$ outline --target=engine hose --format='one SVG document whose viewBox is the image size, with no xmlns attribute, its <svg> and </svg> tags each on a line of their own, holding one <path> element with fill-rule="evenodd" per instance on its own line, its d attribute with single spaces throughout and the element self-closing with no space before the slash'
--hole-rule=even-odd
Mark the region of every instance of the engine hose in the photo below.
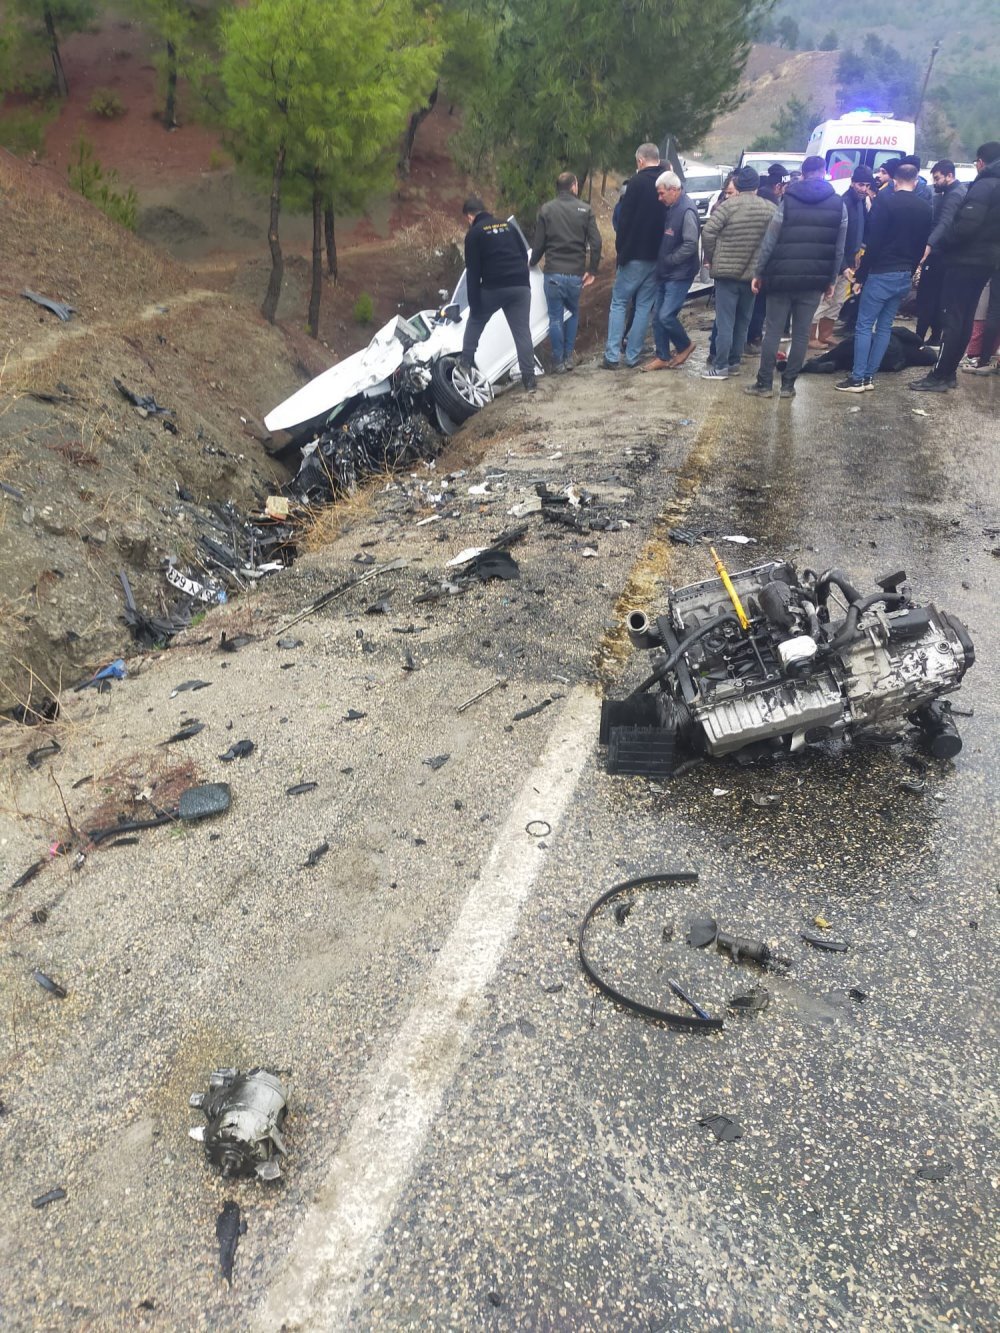
<svg viewBox="0 0 1000 1333">
<path fill-rule="evenodd" d="M 739 624 L 736 615 L 728 611 L 722 613 L 713 620 L 699 627 L 686 637 L 670 655 L 655 669 L 653 673 L 627 697 L 632 698 L 648 690 L 668 673 L 691 647 L 704 636 L 727 623 Z"/>
<path fill-rule="evenodd" d="M 906 603 L 907 598 L 901 594 L 881 592 L 853 602 L 849 607 L 844 621 L 831 640 L 829 646 L 831 650 L 840 650 L 856 633 L 860 616 L 874 605 L 884 603 L 890 610 Z"/>
<path fill-rule="evenodd" d="M 666 1023 L 677 1028 L 693 1031 L 717 1031 L 723 1029 L 723 1020 L 718 1018 L 706 1018 L 660 1009 L 643 1003 L 619 991 L 601 977 L 587 956 L 585 945 L 586 932 L 591 922 L 601 908 L 618 895 L 649 884 L 696 882 L 699 874 L 695 871 L 680 871 L 641 876 L 617 884 L 596 900 L 588 910 L 581 924 L 579 935 L 579 956 L 584 972 L 599 990 L 613 1001 L 646 1018 Z"/>
<path fill-rule="evenodd" d="M 836 568 L 832 568 L 825 571 L 818 580 L 816 586 L 816 596 L 819 604 L 825 607 L 829 594 L 830 586 L 834 585 L 840 589 L 849 605 L 862 600 L 861 594 L 854 586 L 842 570 Z"/>
</svg>

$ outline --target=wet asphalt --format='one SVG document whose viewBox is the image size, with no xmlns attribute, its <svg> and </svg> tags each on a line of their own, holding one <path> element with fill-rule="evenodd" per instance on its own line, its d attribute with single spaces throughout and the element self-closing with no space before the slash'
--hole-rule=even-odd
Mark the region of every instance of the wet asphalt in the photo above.
<svg viewBox="0 0 1000 1333">
<path fill-rule="evenodd" d="M 846 569 L 863 588 L 890 569 L 906 568 L 919 600 L 933 600 L 967 622 L 980 658 L 956 698 L 965 747 L 954 763 L 931 763 L 922 792 L 905 791 L 913 747 L 824 751 L 760 769 L 707 764 L 669 782 L 608 776 L 595 742 L 569 804 L 537 846 L 538 871 L 498 967 L 470 1006 L 469 1029 L 398 1199 L 382 1218 L 345 1323 L 360 1329 L 984 1329 L 996 1326 L 996 678 L 997 380 L 974 381 L 949 396 L 910 395 L 896 376 L 859 400 L 804 377 L 794 403 L 745 399 L 739 382 L 703 384 L 696 357 L 684 373 L 646 377 L 582 367 L 526 402 L 513 392 L 478 420 L 448 516 L 417 530 L 415 493 L 388 493 L 334 545 L 236 611 L 259 639 L 224 663 L 210 644 L 171 649 L 107 699 L 78 700 L 55 775 L 68 780 L 152 751 L 188 711 L 208 724 L 184 749 L 204 777 L 234 783 L 234 809 L 223 820 L 94 855 L 76 875 L 60 862 L 5 900 L 1 1146 L 5 1163 L 0 1321 L 9 1328 L 246 1328 L 288 1269 L 321 1243 L 312 1226 L 336 1152 L 368 1105 L 363 1090 L 420 997 L 531 766 L 558 735 L 572 692 L 596 680 L 622 693 L 644 664 L 618 654 L 612 631 L 623 605 L 711 575 L 705 548 L 671 545 L 668 527 L 753 536 L 757 545 L 719 547 L 735 569 L 771 557 Z M 186 1102 L 214 1066 L 290 1067 L 289 1161 L 280 1184 L 222 1183 L 201 1161 Z M 536 478 L 592 486 L 629 528 L 584 536 L 528 520 L 519 580 L 420 604 L 413 597 L 439 584 L 445 558 L 496 533 Z M 604 970 L 651 1004 L 670 1003 L 668 976 L 726 1023 L 722 1032 L 682 1034 L 648 1022 L 600 997 L 580 972 L 576 938 L 586 907 L 618 880 L 674 869 L 699 876 L 640 893 L 621 925 L 606 912 L 593 923 L 590 948 Z M 8 746 L 3 855 L 7 883 L 60 827 L 52 786 Z M 362 550 L 411 563 L 387 584 L 392 615 L 368 617 L 369 585 L 298 628 L 302 650 L 275 648 L 281 618 L 353 571 Z M 791 958 L 783 977 L 684 943 L 688 920 L 702 914 Z M 214 1220 L 231 1197 L 247 1217 L 230 1290 L 219 1274 Z M 763 1013 L 731 1013 L 726 1001 L 756 983 L 771 993 Z M 720 1114 L 739 1122 L 741 1138 L 723 1143 L 697 1121 Z M 244 735 L 258 742 L 251 757 L 222 766 L 216 756 Z M 70 991 L 58 1001 L 25 979 L 38 966 Z M 811 949 L 803 930 L 847 942 L 843 954 Z M 213 688 L 169 700 L 170 686 L 197 675 Z M 468 498 L 467 484 L 503 472 L 494 496 Z M 459 715 L 454 707 L 501 677 L 509 683 Z M 59 1184 L 69 1197 L 33 1211 L 30 1199 Z M 289 799 L 286 786 L 313 778 L 317 791 Z M 313 870 L 304 861 L 323 839 L 332 849 Z M 547 700 L 543 712 L 515 723 L 513 713 Z M 44 901 L 49 921 L 31 925 L 27 912 Z"/>
</svg>

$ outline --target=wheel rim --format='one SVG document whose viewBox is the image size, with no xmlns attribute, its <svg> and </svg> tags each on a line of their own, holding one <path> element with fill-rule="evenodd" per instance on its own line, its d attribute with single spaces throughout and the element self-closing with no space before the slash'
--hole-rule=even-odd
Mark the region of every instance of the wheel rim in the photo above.
<svg viewBox="0 0 1000 1333">
<path fill-rule="evenodd" d="M 493 399 L 492 388 L 488 380 L 474 367 L 467 369 L 456 362 L 452 368 L 451 377 L 452 385 L 457 394 L 467 403 L 477 409 L 481 408 Z"/>
</svg>

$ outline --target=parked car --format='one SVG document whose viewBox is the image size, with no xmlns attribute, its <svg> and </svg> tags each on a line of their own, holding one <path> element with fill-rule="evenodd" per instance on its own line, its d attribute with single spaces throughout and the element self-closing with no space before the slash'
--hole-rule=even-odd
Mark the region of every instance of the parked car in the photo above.
<svg viewBox="0 0 1000 1333">
<path fill-rule="evenodd" d="M 801 166 L 806 154 L 799 152 L 791 152 L 783 150 L 743 150 L 740 155 L 738 167 L 751 166 L 762 176 L 766 173 L 769 166 L 773 163 L 779 163 L 787 169 L 789 173 L 801 171 Z"/>
</svg>

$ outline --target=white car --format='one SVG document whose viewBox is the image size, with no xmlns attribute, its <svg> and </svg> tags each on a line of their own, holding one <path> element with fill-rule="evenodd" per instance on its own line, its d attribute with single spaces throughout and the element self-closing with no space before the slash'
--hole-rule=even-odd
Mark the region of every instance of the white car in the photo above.
<svg viewBox="0 0 1000 1333">
<path fill-rule="evenodd" d="M 458 364 L 469 313 L 466 278 L 464 271 L 448 304 L 437 310 L 424 310 L 405 319 L 397 316 L 375 334 L 368 346 L 326 370 L 266 414 L 265 425 L 269 431 L 288 431 L 298 436 L 319 435 L 335 424 L 342 424 L 349 414 L 391 394 L 403 411 L 423 410 L 434 416 L 443 434 L 449 434 L 493 398 L 494 386 L 518 370 L 516 350 L 506 317 L 500 311 L 488 321 L 479 343 L 472 371 L 466 371 Z M 548 334 L 548 314 L 540 269 L 532 268 L 529 275 L 531 291 L 530 324 L 533 345 L 537 346 Z M 536 375 L 544 373 L 536 361 Z"/>
</svg>

